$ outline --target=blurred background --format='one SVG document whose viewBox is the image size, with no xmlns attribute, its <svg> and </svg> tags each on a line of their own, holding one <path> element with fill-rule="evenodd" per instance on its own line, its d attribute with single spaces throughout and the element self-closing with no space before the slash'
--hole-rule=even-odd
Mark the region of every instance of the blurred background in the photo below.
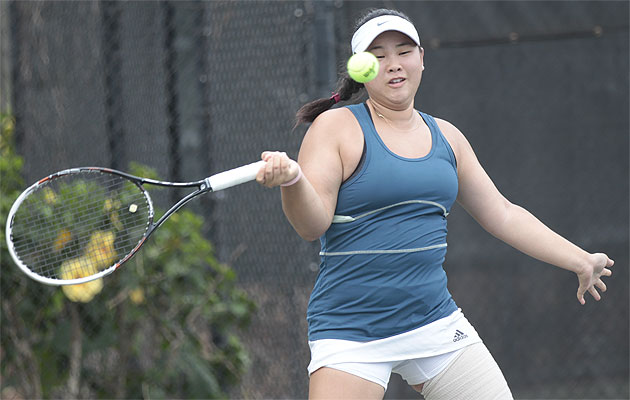
<svg viewBox="0 0 630 400">
<path fill-rule="evenodd" d="M 293 129 L 295 111 L 309 100 L 330 95 L 347 57 L 355 20 L 369 8 L 396 8 L 408 14 L 418 27 L 425 52 L 425 70 L 415 107 L 454 124 L 466 135 L 495 184 L 512 202 L 522 205 L 553 229 L 589 251 L 603 251 L 616 261 L 603 301 L 578 305 L 575 275 L 528 258 L 488 235 L 457 205 L 449 217 L 449 250 L 445 266 L 452 296 L 479 332 L 504 373 L 517 399 L 627 399 L 629 395 L 629 158 L 629 3 L 624 1 L 321 1 L 115 1 L 0 1 L 0 110 L 2 114 L 2 235 L 8 209 L 19 192 L 44 175 L 69 167 L 95 165 L 150 174 L 165 180 L 198 180 L 212 173 L 257 160 L 263 150 L 281 150 L 296 158 L 306 126 Z M 2 238 L 1 398 L 307 398 L 309 353 L 306 336 L 305 306 L 318 271 L 318 242 L 302 242 L 283 216 L 278 192 L 251 183 L 201 198 L 166 224 L 134 260 L 104 281 L 106 287 L 88 303 L 70 303 L 61 290 L 30 282 L 10 261 Z M 385 398 L 420 398 L 394 374 Z M 155 190 L 156 204 L 164 210 L 178 196 Z"/>
</svg>

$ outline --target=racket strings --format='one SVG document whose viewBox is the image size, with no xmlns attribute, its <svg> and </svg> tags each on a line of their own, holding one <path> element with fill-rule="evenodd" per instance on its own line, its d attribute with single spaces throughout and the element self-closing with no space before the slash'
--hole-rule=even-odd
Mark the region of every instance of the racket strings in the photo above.
<svg viewBox="0 0 630 400">
<path fill-rule="evenodd" d="M 95 171 L 82 171 L 51 179 L 35 189 L 25 198 L 13 218 L 12 235 L 15 254 L 33 273 L 48 278 L 66 280 L 83 278 L 97 274 L 112 267 L 121 259 L 134 249 L 143 236 L 151 223 L 152 213 L 149 201 L 142 190 L 132 182 L 117 175 Z"/>
</svg>

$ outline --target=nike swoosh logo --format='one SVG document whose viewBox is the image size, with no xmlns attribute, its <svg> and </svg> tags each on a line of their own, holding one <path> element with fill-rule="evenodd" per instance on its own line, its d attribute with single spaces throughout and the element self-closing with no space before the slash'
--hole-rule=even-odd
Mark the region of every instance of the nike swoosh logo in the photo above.
<svg viewBox="0 0 630 400">
<path fill-rule="evenodd" d="M 380 26 L 388 22 L 389 21 L 384 21 L 376 24 L 378 25 L 376 26 Z"/>
</svg>

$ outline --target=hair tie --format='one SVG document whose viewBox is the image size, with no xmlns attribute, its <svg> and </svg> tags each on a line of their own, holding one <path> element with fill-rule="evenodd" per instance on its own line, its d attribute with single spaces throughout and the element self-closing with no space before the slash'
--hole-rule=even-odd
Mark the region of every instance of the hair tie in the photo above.
<svg viewBox="0 0 630 400">
<path fill-rule="evenodd" d="M 331 97 L 329 98 L 332 100 L 334 100 L 335 104 L 339 102 L 340 100 L 340 95 L 337 93 L 333 93 Z"/>
</svg>

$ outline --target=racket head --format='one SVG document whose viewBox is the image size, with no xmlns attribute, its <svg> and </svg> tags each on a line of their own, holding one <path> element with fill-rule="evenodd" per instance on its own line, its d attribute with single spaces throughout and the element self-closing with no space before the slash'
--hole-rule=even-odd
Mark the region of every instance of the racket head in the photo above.
<svg viewBox="0 0 630 400">
<path fill-rule="evenodd" d="M 6 238 L 10 254 L 17 265 L 27 276 L 41 283 L 52 285 L 75 285 L 101 278 L 111 273 L 132 256 L 143 243 L 152 226 L 154 214 L 152 201 L 148 193 L 134 177 L 107 168 L 87 167 L 61 171 L 38 181 L 23 192 L 15 201 L 8 215 L 6 227 Z"/>
</svg>

